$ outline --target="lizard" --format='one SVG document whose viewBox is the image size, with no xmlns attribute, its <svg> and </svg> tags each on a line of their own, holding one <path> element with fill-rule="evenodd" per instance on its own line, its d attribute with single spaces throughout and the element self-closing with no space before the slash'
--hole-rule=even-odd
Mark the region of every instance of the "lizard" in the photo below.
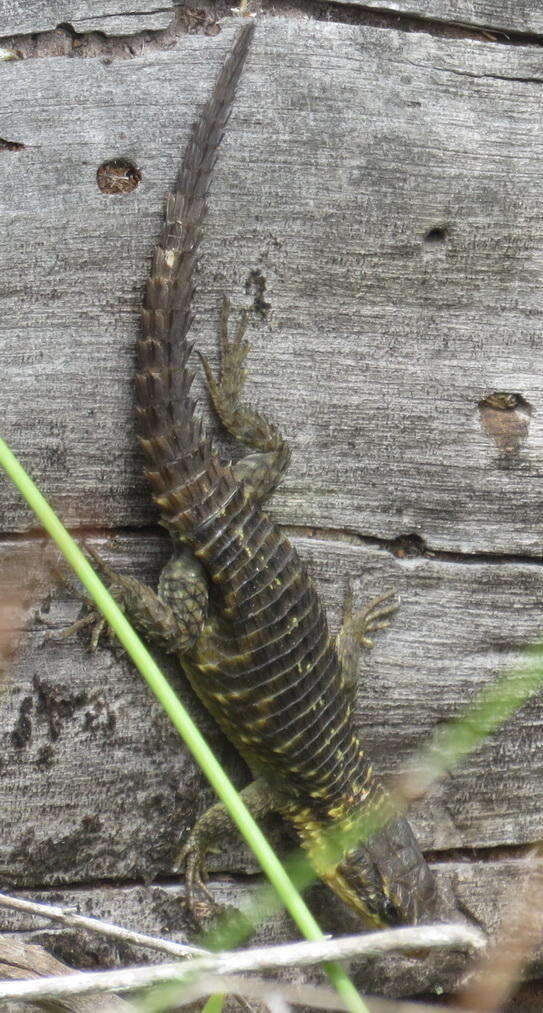
<svg viewBox="0 0 543 1013">
<path fill-rule="evenodd" d="M 255 25 L 250 22 L 243 26 L 192 131 L 173 190 L 166 198 L 165 223 L 154 254 L 144 297 L 136 355 L 136 433 L 146 459 L 146 472 L 162 524 L 169 533 L 174 553 L 160 575 L 157 592 L 134 578 L 120 575 L 97 557 L 111 582 L 110 589 L 134 625 L 157 645 L 175 656 L 194 690 L 246 762 L 255 779 L 240 793 L 255 817 L 275 810 L 294 828 L 321 878 L 371 927 L 432 919 L 436 908 L 437 888 L 407 820 L 393 812 L 388 792 L 375 774 L 354 726 L 353 697 L 360 646 L 372 644 L 367 634 L 386 625 L 395 606 L 386 594 L 355 614 L 349 600 L 342 628 L 335 640 L 330 636 L 325 611 L 305 565 L 284 532 L 270 518 L 263 507 L 289 463 L 290 448 L 277 427 L 242 399 L 246 374 L 248 314 L 242 313 L 231 336 L 228 300 L 224 301 L 220 329 L 220 375 L 217 380 L 207 359 L 200 355 L 212 404 L 224 428 L 250 451 L 237 462 L 221 460 L 196 411 L 188 334 L 193 319 L 194 271 L 207 205 L 207 192 Z M 230 818 L 219 802 L 197 821 L 183 849 L 189 906 L 197 918 L 213 899 L 205 884 L 205 855 Z M 352 831 L 331 865 L 322 860 L 322 842 L 332 827 Z M 377 816 L 376 828 L 367 839 L 353 838 L 352 829 L 363 814 Z"/>
</svg>

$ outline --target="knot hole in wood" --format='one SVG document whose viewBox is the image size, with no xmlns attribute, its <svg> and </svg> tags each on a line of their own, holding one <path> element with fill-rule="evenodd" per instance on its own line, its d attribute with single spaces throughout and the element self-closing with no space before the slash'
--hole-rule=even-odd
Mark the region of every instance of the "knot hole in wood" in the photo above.
<svg viewBox="0 0 543 1013">
<path fill-rule="evenodd" d="M 139 185 L 142 177 L 141 171 L 132 163 L 125 159 L 112 159 L 101 164 L 97 171 L 97 185 L 103 193 L 119 195 L 123 195 L 132 191 Z"/>
<path fill-rule="evenodd" d="M 482 427 L 487 436 L 492 439 L 501 455 L 508 458 L 517 457 L 528 436 L 530 421 L 533 411 L 531 404 L 518 392 L 494 391 L 483 398 L 478 405 Z"/>
</svg>

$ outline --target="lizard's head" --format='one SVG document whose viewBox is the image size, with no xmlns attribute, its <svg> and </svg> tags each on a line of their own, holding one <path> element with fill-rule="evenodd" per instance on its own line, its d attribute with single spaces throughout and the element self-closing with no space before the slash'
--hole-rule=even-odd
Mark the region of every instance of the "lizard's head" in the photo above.
<svg viewBox="0 0 543 1013">
<path fill-rule="evenodd" d="M 405 820 L 398 820 L 379 830 L 366 842 L 350 850 L 334 868 L 321 875 L 329 885 L 350 907 L 358 912 L 365 924 L 374 928 L 390 925 L 411 924 L 432 919 L 435 915 L 437 897 L 436 888 L 432 874 L 423 860 L 409 825 Z"/>
</svg>

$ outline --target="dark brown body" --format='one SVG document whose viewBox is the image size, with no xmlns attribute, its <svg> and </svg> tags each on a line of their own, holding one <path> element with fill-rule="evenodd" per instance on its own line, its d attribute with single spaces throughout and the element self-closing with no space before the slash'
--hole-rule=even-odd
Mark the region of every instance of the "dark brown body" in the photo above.
<svg viewBox="0 0 543 1013">
<path fill-rule="evenodd" d="M 222 464 L 194 416 L 186 336 L 191 321 L 192 271 L 205 206 L 205 193 L 252 30 L 243 29 L 191 139 L 174 194 L 168 198 L 165 228 L 155 255 L 143 313 L 143 333 L 138 345 L 138 411 L 140 440 L 149 461 L 148 473 L 164 525 L 171 531 L 175 554 L 161 581 L 160 600 L 164 605 L 163 630 L 149 629 L 176 651 L 193 687 L 252 769 L 267 785 L 275 807 L 295 826 L 324 878 L 370 923 L 410 921 L 431 917 L 435 898 L 434 883 L 406 821 L 390 819 L 389 800 L 362 749 L 352 718 L 351 673 L 345 672 L 355 637 L 355 622 L 343 632 L 341 656 L 330 636 L 322 605 L 297 551 L 262 509 L 262 502 L 276 484 L 288 460 L 288 450 L 278 431 L 257 413 L 239 403 L 247 348 L 241 327 L 235 341 L 229 343 L 223 328 L 223 372 L 221 384 L 215 383 L 205 363 L 213 401 L 225 425 L 239 439 L 257 452 L 236 465 Z M 365 844 L 347 843 L 333 868 L 324 867 L 317 854 L 322 832 L 333 826 L 349 827 L 363 813 L 370 813 L 377 829 Z"/>
</svg>

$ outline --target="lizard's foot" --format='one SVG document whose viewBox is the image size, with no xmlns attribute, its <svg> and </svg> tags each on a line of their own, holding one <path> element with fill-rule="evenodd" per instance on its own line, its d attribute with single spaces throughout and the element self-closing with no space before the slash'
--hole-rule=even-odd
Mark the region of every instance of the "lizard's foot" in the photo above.
<svg viewBox="0 0 543 1013">
<path fill-rule="evenodd" d="M 359 612 L 351 616 L 349 620 L 353 634 L 360 643 L 367 647 L 373 647 L 373 641 L 367 634 L 376 632 L 390 626 L 389 617 L 399 609 L 399 599 L 394 591 L 390 591 L 373 599 Z"/>
<path fill-rule="evenodd" d="M 57 580 L 65 586 L 75 598 L 79 600 L 86 609 L 86 613 L 63 631 L 47 632 L 43 639 L 58 641 L 68 639 L 81 630 L 90 629 L 89 649 L 91 653 L 96 652 L 102 638 L 106 638 L 109 646 L 119 655 L 124 654 L 124 649 L 120 644 L 114 632 L 92 598 L 74 581 L 63 565 L 56 563 L 51 568 Z M 94 562 L 95 566 L 108 581 L 107 586 L 109 592 L 123 611 L 127 611 L 133 584 L 137 583 L 131 578 L 116 573 L 113 569 L 93 547 L 81 542 L 80 547 L 86 556 Z"/>
<path fill-rule="evenodd" d="M 78 628 L 90 627 L 91 631 L 89 650 L 94 653 L 98 648 L 101 638 L 105 635 L 109 647 L 113 650 L 116 656 L 126 654 L 115 633 L 90 596 L 80 593 L 80 597 L 87 606 L 89 610 L 88 614 L 80 619 Z M 86 556 L 94 562 L 96 568 L 107 580 L 107 589 L 121 609 L 125 612 L 129 599 L 130 579 L 118 574 L 96 550 L 90 545 L 83 543 L 82 548 Z M 75 623 L 66 633 L 74 632 Z"/>
<path fill-rule="evenodd" d="M 196 822 L 174 866 L 176 872 L 184 866 L 186 874 L 186 904 L 196 923 L 200 925 L 204 918 L 224 912 L 224 907 L 216 902 L 205 883 L 205 856 L 212 852 L 219 853 L 218 843 L 233 830 L 233 825 L 227 809 L 223 803 L 218 802 L 209 808 Z M 261 779 L 257 779 L 245 787 L 239 794 L 254 818 L 260 819 L 267 813 L 278 808 L 277 792 Z M 239 918 L 245 917 L 238 913 Z"/>
<path fill-rule="evenodd" d="M 352 613 L 352 588 L 349 582 L 345 600 L 345 619 L 336 639 L 336 647 L 343 674 L 344 686 L 354 702 L 356 691 L 358 665 L 361 647 L 371 648 L 374 642 L 369 635 L 389 627 L 389 617 L 398 609 L 399 601 L 394 591 L 390 591 L 371 600 L 362 610 Z"/>
<path fill-rule="evenodd" d="M 84 546 L 85 551 L 107 582 L 108 590 L 135 629 L 166 651 L 183 653 L 193 644 L 200 634 L 207 615 L 208 601 L 207 581 L 201 565 L 188 550 L 179 550 L 163 568 L 159 583 L 159 593 L 130 575 L 119 574 L 90 546 Z M 60 578 L 76 596 L 87 605 L 89 612 L 55 639 L 63 639 L 88 626 L 92 628 L 90 646 L 93 651 L 97 648 L 101 636 L 105 633 L 113 645 L 117 644 L 116 635 L 90 598 L 77 588 L 62 572 Z"/>
<path fill-rule="evenodd" d="M 91 632 L 90 634 L 89 649 L 92 654 L 97 650 L 100 639 L 104 633 L 113 647 L 114 634 L 104 618 L 94 607 L 89 606 L 91 611 L 74 622 L 63 631 L 47 631 L 43 637 L 44 641 L 49 641 L 60 642 L 70 638 L 81 630 L 86 629 L 90 627 Z"/>
<path fill-rule="evenodd" d="M 225 297 L 223 301 L 219 334 L 220 350 L 220 383 L 215 379 L 207 357 L 200 353 L 200 357 L 205 373 L 209 391 L 216 409 L 221 418 L 226 417 L 230 423 L 234 424 L 231 417 L 238 407 L 245 383 L 246 375 L 245 362 L 251 346 L 244 336 L 247 328 L 248 314 L 244 310 L 240 315 L 234 338 L 230 340 L 228 336 L 228 324 L 230 312 L 230 301 Z"/>
<path fill-rule="evenodd" d="M 57 581 L 66 587 L 74 598 L 78 599 L 87 610 L 87 613 L 75 621 L 63 631 L 46 631 L 42 640 L 58 642 L 68 639 L 81 630 L 91 628 L 89 648 L 94 653 L 97 649 L 101 636 L 105 633 L 112 644 L 114 636 L 104 617 L 97 609 L 93 599 L 80 588 L 69 574 L 64 566 L 59 563 L 54 563 L 49 568 Z M 45 625 L 50 625 L 50 621 L 40 610 L 38 618 Z M 97 555 L 88 546 L 84 546 L 85 553 L 94 557 Z"/>
<path fill-rule="evenodd" d="M 262 453 L 273 455 L 272 461 L 268 462 L 268 466 L 275 462 L 275 470 L 284 468 L 288 460 L 288 450 L 278 429 L 255 409 L 249 405 L 241 402 L 247 373 L 245 361 L 250 350 L 250 344 L 245 338 L 248 321 L 248 314 L 245 310 L 240 313 L 233 340 L 228 337 L 228 324 L 230 309 L 229 300 L 225 298 L 222 307 L 220 331 L 220 380 L 216 379 L 207 358 L 200 353 L 209 392 L 215 409 L 225 428 L 240 442 Z"/>
<path fill-rule="evenodd" d="M 211 846 L 206 836 L 197 823 L 190 834 L 187 842 L 181 850 L 174 864 L 174 871 L 179 871 L 184 867 L 186 879 L 186 906 L 198 928 L 205 928 L 210 919 L 216 917 L 224 908 L 216 901 L 206 884 L 207 874 L 205 866 L 205 855 L 218 849 Z"/>
</svg>

